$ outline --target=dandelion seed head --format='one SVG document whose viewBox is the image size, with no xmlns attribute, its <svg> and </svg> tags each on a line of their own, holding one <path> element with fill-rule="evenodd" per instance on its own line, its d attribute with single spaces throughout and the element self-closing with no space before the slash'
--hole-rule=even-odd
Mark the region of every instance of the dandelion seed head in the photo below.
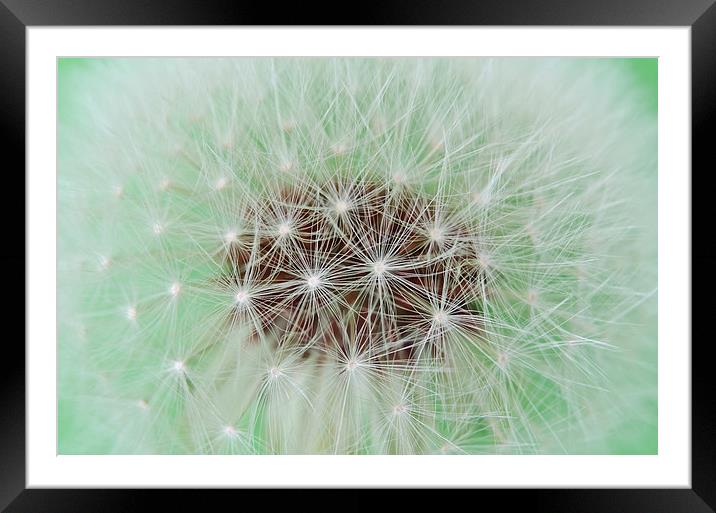
<svg viewBox="0 0 716 513">
<path fill-rule="evenodd" d="M 85 417 L 115 430 L 116 450 L 145 451 L 308 453 L 563 452 L 600 433 L 618 433 L 594 394 L 618 391 L 619 372 L 602 372 L 601 363 L 614 361 L 596 350 L 614 344 L 621 355 L 640 354 L 633 321 L 650 319 L 644 305 L 654 287 L 640 271 L 625 279 L 624 262 L 636 263 L 650 242 L 641 233 L 648 160 L 637 148 L 650 129 L 625 100 L 627 89 L 587 74 L 562 71 L 557 59 L 548 66 L 496 59 L 457 60 L 291 59 L 179 59 L 140 68 L 123 60 L 114 71 L 95 71 L 117 87 L 86 87 L 88 124 L 112 130 L 86 130 L 60 140 L 75 141 L 60 161 L 63 217 L 58 257 L 69 271 L 62 281 L 63 350 L 78 364 L 83 379 L 62 383 L 63 403 L 87 409 Z M 96 387 L 97 400 L 84 404 L 86 376 Z M 116 397 L 129 397 L 129 408 L 116 409 Z M 517 83 L 531 94 L 521 98 L 510 85 Z M 74 320 L 90 325 L 78 337 Z M 615 135 L 616 120 L 624 125 L 624 138 Z"/>
</svg>

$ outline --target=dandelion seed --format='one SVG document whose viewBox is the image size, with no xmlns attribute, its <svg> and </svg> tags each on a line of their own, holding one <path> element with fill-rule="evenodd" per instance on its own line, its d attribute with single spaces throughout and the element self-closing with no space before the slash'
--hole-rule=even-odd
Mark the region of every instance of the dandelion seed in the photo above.
<svg viewBox="0 0 716 513">
<path fill-rule="evenodd" d="M 250 298 L 248 292 L 242 290 L 238 292 L 237 292 L 235 296 L 235 301 L 237 305 L 243 306 L 247 304 Z"/>
<path fill-rule="evenodd" d="M 158 236 L 162 234 L 164 230 L 164 228 L 162 224 L 158 222 L 155 222 L 152 226 L 152 230 L 154 234 Z"/>
<path fill-rule="evenodd" d="M 485 197 L 483 193 L 480 191 L 475 191 L 472 195 L 472 200 L 475 204 L 480 205 L 484 205 L 485 201 Z"/>
<path fill-rule="evenodd" d="M 407 410 L 406 406 L 402 404 L 398 404 L 393 407 L 392 411 L 394 415 L 398 416 L 403 414 L 407 412 Z"/>
<path fill-rule="evenodd" d="M 177 297 L 179 294 L 181 290 L 181 285 L 177 281 L 170 286 L 169 290 L 169 294 L 173 297 Z"/>
<path fill-rule="evenodd" d="M 281 129 L 285 132 L 290 132 L 294 130 L 297 126 L 297 124 L 296 120 L 295 120 L 291 118 L 284 120 L 281 124 Z"/>
<path fill-rule="evenodd" d="M 126 311 L 126 317 L 131 321 L 132 321 L 136 320 L 137 316 L 137 310 L 135 306 L 129 306 Z"/>
<path fill-rule="evenodd" d="M 334 155 L 338 156 L 342 156 L 346 154 L 348 150 L 348 146 L 342 143 L 338 143 L 331 146 L 331 150 Z"/>
<path fill-rule="evenodd" d="M 449 322 L 449 317 L 448 313 L 443 310 L 439 310 L 435 312 L 433 316 L 433 320 L 436 324 L 441 325 L 445 325 Z"/>
<path fill-rule="evenodd" d="M 388 267 L 384 260 L 380 260 L 375 262 L 372 265 L 372 270 L 375 275 L 379 277 L 383 275 L 388 269 Z"/>
<path fill-rule="evenodd" d="M 237 241 L 237 233 L 232 230 L 225 233 L 223 238 L 225 243 L 227 244 L 231 244 Z"/>
<path fill-rule="evenodd" d="M 478 261 L 480 265 L 483 269 L 486 269 L 492 267 L 493 265 L 492 259 L 490 255 L 484 252 L 479 252 L 477 255 Z"/>
<path fill-rule="evenodd" d="M 105 271 L 106 270 L 110 267 L 111 263 L 111 259 L 103 255 L 99 255 L 99 267 L 101 271 Z"/>
<path fill-rule="evenodd" d="M 184 362 L 185 361 L 177 360 L 172 363 L 172 370 L 177 373 L 184 374 L 186 371 L 186 367 Z"/>
<path fill-rule="evenodd" d="M 443 149 L 444 149 L 444 144 L 443 140 L 437 137 L 433 137 L 430 142 L 430 146 L 433 151 L 439 151 Z"/>
<path fill-rule="evenodd" d="M 428 230 L 429 239 L 435 243 L 439 243 L 443 242 L 445 237 L 444 230 L 436 226 L 434 226 Z"/>
<path fill-rule="evenodd" d="M 228 178 L 224 177 L 221 177 L 215 181 L 214 185 L 214 189 L 218 191 L 222 190 L 223 189 L 227 186 L 229 182 Z"/>
<path fill-rule="evenodd" d="M 534 227 L 532 223 L 530 223 L 526 225 L 526 230 L 525 230 L 533 244 L 537 244 L 538 242 L 538 230 Z"/>
<path fill-rule="evenodd" d="M 386 122 L 383 116 L 379 115 L 376 115 L 371 122 L 371 127 L 374 132 L 378 134 L 382 133 L 386 130 L 387 126 Z"/>
<path fill-rule="evenodd" d="M 350 205 L 346 200 L 340 199 L 334 203 L 334 209 L 339 215 L 345 213 L 349 210 L 350 206 Z"/>
<path fill-rule="evenodd" d="M 291 233 L 292 229 L 291 225 L 288 223 L 282 223 L 278 226 L 277 231 L 279 236 L 281 237 L 285 237 Z"/>
<path fill-rule="evenodd" d="M 538 297 L 538 292 L 532 289 L 528 291 L 527 296 L 527 303 L 532 306 L 536 304 Z"/>
<path fill-rule="evenodd" d="M 306 280 L 306 285 L 307 285 L 309 289 L 314 290 L 318 288 L 321 284 L 321 281 L 318 275 L 310 275 Z"/>
<path fill-rule="evenodd" d="M 499 352 L 497 356 L 497 362 L 498 366 L 502 369 L 506 368 L 509 362 L 509 356 L 507 353 L 503 352 Z"/>
</svg>

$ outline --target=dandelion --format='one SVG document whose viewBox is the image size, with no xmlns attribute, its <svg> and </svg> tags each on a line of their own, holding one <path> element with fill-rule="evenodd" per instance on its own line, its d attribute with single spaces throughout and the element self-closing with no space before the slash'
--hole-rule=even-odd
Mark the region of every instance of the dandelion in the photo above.
<svg viewBox="0 0 716 513">
<path fill-rule="evenodd" d="M 60 430 L 60 452 L 165 453 L 434 454 L 611 452 L 621 444 L 625 418 L 652 426 L 654 393 L 655 201 L 653 120 L 628 93 L 628 82 L 620 70 L 604 64 L 580 65 L 568 60 L 434 59 L 111 59 L 93 64 L 101 87 L 77 84 L 81 122 L 61 124 L 59 226 L 60 376 L 60 419 L 79 418 Z"/>
</svg>

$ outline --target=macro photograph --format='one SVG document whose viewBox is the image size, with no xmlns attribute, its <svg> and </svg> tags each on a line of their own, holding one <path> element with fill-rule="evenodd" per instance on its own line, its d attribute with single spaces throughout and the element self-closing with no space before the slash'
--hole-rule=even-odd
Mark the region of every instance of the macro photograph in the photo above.
<svg viewBox="0 0 716 513">
<path fill-rule="evenodd" d="M 299 57 L 84 58 L 57 59 L 57 454 L 400 455 L 657 454 L 657 58 L 481 57 Z"/>
</svg>

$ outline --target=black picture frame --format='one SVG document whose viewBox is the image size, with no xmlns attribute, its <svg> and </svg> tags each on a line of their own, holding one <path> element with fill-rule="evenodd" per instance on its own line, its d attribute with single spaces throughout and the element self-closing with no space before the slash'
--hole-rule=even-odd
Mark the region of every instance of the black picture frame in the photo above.
<svg viewBox="0 0 716 513">
<path fill-rule="evenodd" d="M 4 272 L 4 284 L 21 291 L 19 282 L 32 270 L 25 269 L 25 226 L 15 221 L 25 198 L 16 192 L 24 188 L 25 136 L 25 30 L 27 26 L 138 25 L 343 25 L 348 21 L 332 8 L 298 3 L 284 7 L 266 3 L 223 0 L 166 0 L 149 2 L 143 0 L 0 0 L 0 88 L 2 183 L 10 193 L 1 202 L 5 250 L 0 255 L 5 270 L 24 268 L 26 273 Z M 712 144 L 707 127 L 716 117 L 716 5 L 713 0 L 603 0 L 596 2 L 581 0 L 497 0 L 433 2 L 415 0 L 403 3 L 384 1 L 375 6 L 363 5 L 349 16 L 351 25 L 420 25 L 691 26 L 692 71 L 692 169 L 700 169 L 702 176 L 714 170 Z M 480 509 L 494 505 L 506 511 L 528 506 L 530 511 L 567 512 L 601 512 L 698 513 L 716 510 L 716 424 L 712 391 L 716 389 L 712 362 L 709 351 L 714 335 L 698 336 L 692 327 L 692 489 L 575 489 L 469 490 L 479 499 Z M 0 507 L 10 512 L 134 511 L 159 500 L 166 511 L 206 508 L 210 500 L 230 500 L 240 494 L 249 503 L 276 497 L 274 491 L 218 490 L 167 490 L 25 489 L 25 352 L 19 336 L 3 336 L 4 357 L 0 364 Z M 712 216 L 708 211 L 710 188 L 692 186 L 692 265 L 703 270 L 716 264 L 716 240 L 713 236 Z M 692 289 L 692 319 L 709 319 L 716 287 L 716 272 L 699 273 Z M 347 492 L 348 497 L 333 499 L 333 491 L 323 491 L 323 500 L 311 502 L 311 507 L 340 503 L 353 509 L 371 507 L 377 503 L 356 490 Z M 25 303 L 7 293 L 6 328 L 10 328 L 9 319 L 20 318 Z M 422 489 L 399 495 L 403 509 L 424 502 Z M 293 490 L 291 500 L 301 502 L 306 490 Z M 452 495 L 452 504 L 465 503 L 466 497 Z"/>
</svg>

